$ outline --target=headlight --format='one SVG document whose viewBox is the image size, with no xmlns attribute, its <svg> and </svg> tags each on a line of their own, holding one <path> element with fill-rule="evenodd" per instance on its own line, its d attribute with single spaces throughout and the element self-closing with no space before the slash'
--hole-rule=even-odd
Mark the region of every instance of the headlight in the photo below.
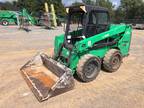
<svg viewBox="0 0 144 108">
<path fill-rule="evenodd" d="M 71 39 L 71 35 L 69 35 L 68 34 L 67 39 Z"/>
<path fill-rule="evenodd" d="M 70 39 L 69 41 L 68 39 L 68 43 L 71 43 Z"/>
</svg>

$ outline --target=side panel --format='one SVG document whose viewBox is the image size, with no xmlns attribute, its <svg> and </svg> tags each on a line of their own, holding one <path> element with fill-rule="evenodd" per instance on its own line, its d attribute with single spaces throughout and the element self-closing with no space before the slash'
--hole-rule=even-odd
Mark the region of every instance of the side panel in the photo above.
<svg viewBox="0 0 144 108">
<path fill-rule="evenodd" d="M 127 26 L 123 24 L 121 25 L 115 25 L 109 28 L 111 29 L 107 31 L 99 34 L 91 37 L 78 42 L 75 44 L 76 47 L 79 52 L 83 52 L 87 50 L 89 49 L 87 48 L 90 48 L 97 42 L 101 41 L 105 39 L 110 38 L 114 36 L 117 36 L 117 34 L 121 34 L 121 33 L 125 32 L 126 27 Z"/>
</svg>

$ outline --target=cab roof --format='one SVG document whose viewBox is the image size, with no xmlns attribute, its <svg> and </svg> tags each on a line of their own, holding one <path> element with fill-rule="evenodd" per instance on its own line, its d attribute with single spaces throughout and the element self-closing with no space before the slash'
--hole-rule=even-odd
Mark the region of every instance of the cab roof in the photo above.
<svg viewBox="0 0 144 108">
<path fill-rule="evenodd" d="M 69 12 L 85 11 L 86 12 L 97 11 L 101 11 L 108 12 L 108 9 L 103 7 L 97 6 L 88 5 L 82 4 L 83 5 L 79 5 L 66 7 L 67 10 L 68 8 Z"/>
</svg>

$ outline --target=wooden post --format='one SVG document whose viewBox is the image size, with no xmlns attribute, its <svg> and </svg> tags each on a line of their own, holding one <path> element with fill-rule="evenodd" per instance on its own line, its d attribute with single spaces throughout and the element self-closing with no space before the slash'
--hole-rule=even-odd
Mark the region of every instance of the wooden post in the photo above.
<svg viewBox="0 0 144 108">
<path fill-rule="evenodd" d="M 49 13 L 48 4 L 49 3 L 45 2 L 45 9 L 46 13 Z"/>
<path fill-rule="evenodd" d="M 54 6 L 55 5 L 51 4 L 51 9 L 52 15 L 52 19 L 54 27 L 57 27 L 56 15 L 55 12 Z"/>
<path fill-rule="evenodd" d="M 51 23 L 49 11 L 48 3 L 46 1 L 44 5 L 45 5 L 45 10 L 47 17 L 46 18 L 46 22 L 45 23 L 46 27 L 50 28 L 51 27 Z"/>
</svg>

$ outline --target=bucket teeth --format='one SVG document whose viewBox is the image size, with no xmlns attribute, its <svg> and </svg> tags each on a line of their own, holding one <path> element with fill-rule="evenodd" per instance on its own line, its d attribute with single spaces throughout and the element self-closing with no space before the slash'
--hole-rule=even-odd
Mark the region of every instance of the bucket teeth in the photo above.
<svg viewBox="0 0 144 108">
<path fill-rule="evenodd" d="M 24 65 L 20 70 L 21 70 L 22 75 L 30 88 L 39 101 L 43 101 L 50 98 L 51 97 L 58 95 L 73 89 L 74 85 L 74 79 L 71 70 L 65 66 L 61 64 L 44 54 L 38 54 Z"/>
</svg>

